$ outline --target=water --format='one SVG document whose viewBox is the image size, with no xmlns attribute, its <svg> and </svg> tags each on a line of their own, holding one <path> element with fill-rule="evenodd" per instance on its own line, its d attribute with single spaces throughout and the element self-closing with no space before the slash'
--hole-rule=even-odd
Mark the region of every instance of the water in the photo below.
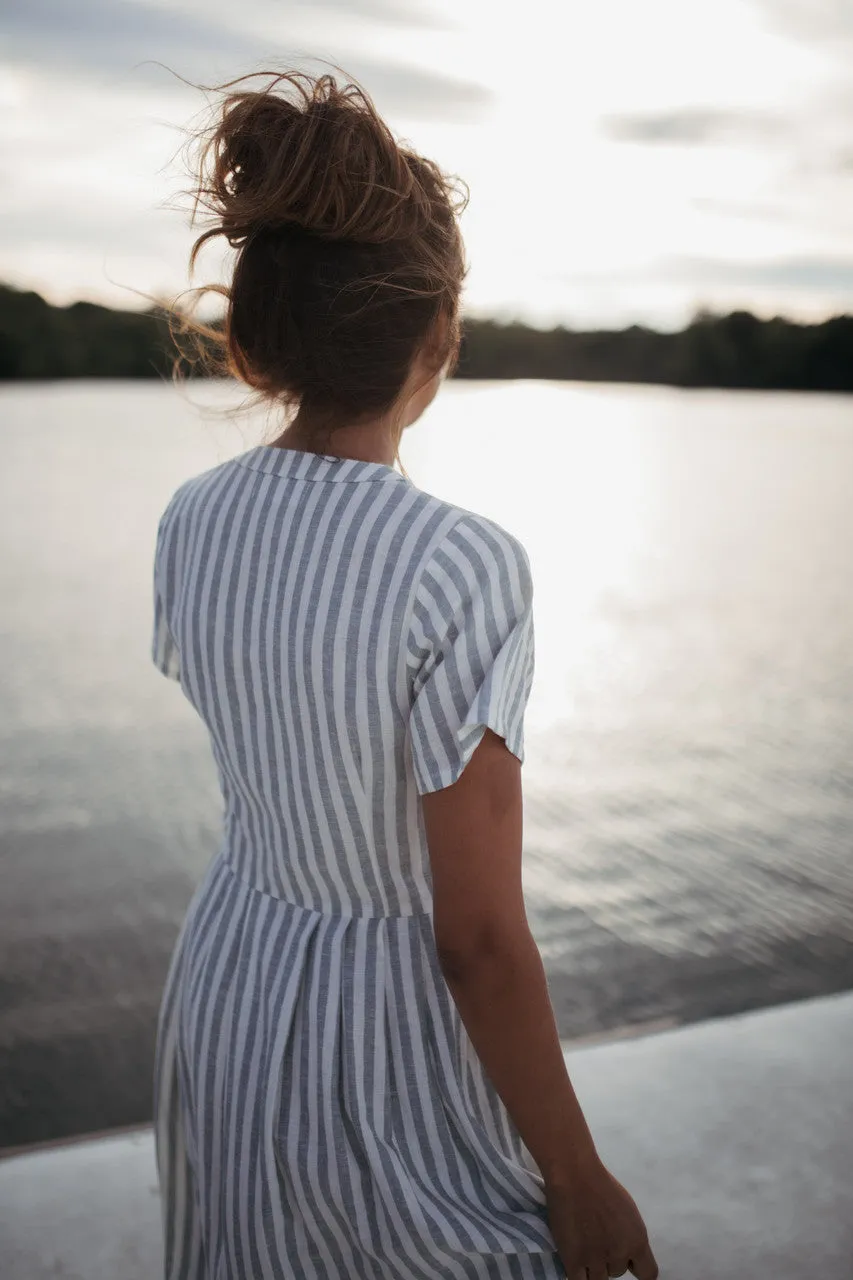
<svg viewBox="0 0 853 1280">
<path fill-rule="evenodd" d="M 853 985 L 853 399 L 835 396 L 677 391 L 663 388 L 520 383 L 450 385 L 405 439 L 403 459 L 415 484 L 496 518 L 525 542 L 534 571 L 537 667 L 527 718 L 524 879 L 529 918 L 542 951 L 561 1033 L 566 1039 L 709 1017 Z M 150 664 L 150 575 L 157 518 L 178 482 L 261 440 L 266 420 L 205 415 L 240 402 L 231 387 L 195 385 L 188 401 L 160 384 L 81 383 L 5 388 L 2 397 L 0 700 L 3 892 L 0 934 L 0 1145 L 147 1120 L 154 1021 L 169 953 L 192 888 L 217 844 L 222 805 L 204 728 L 182 694 Z"/>
</svg>

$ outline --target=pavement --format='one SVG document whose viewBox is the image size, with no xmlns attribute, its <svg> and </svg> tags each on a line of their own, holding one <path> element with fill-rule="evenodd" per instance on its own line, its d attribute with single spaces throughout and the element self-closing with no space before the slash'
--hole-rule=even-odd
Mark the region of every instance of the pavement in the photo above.
<svg viewBox="0 0 853 1280">
<path fill-rule="evenodd" d="M 664 1280 L 853 1280 L 853 996 L 852 992 L 617 1041 L 565 1047 L 567 1064 L 604 1161 L 633 1194 L 643 1212 Z M 161 1280 L 160 1221 L 151 1130 L 145 1129 L 0 1158 L 0 1277 L 7 1280 Z"/>
</svg>

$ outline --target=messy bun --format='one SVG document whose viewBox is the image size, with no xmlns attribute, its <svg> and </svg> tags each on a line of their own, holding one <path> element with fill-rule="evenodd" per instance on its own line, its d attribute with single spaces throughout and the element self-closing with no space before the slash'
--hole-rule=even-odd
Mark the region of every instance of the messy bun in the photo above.
<svg viewBox="0 0 853 1280">
<path fill-rule="evenodd" d="M 466 265 L 456 217 L 467 200 L 461 183 L 444 175 L 437 165 L 397 142 L 364 90 L 352 82 L 339 86 L 332 75 L 254 73 L 218 87 L 225 95 L 212 127 L 200 135 L 193 220 L 202 206 L 213 222 L 194 242 L 190 256 L 190 273 L 205 242 L 221 235 L 237 253 L 230 286 L 204 286 L 226 297 L 227 310 L 220 336 L 223 365 L 264 397 L 297 407 L 327 430 L 389 409 L 399 395 L 416 351 L 429 342 L 441 315 L 443 343 L 432 348 L 436 369 L 455 359 L 459 342 L 459 302 Z M 257 75 L 270 78 L 262 89 L 234 88 Z"/>
</svg>

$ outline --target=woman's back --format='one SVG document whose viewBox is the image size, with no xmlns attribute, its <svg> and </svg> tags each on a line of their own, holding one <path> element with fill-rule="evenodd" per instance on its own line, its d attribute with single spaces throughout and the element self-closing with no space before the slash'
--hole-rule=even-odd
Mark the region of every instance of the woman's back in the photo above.
<svg viewBox="0 0 853 1280">
<path fill-rule="evenodd" d="M 398 915 L 430 909 L 429 866 L 418 795 L 447 785 L 460 774 L 489 721 L 523 759 L 523 712 L 533 675 L 532 583 L 526 554 L 519 541 L 493 521 L 425 493 L 388 465 L 261 445 L 179 486 L 160 521 L 155 572 L 155 628 L 152 657 L 164 673 L 176 676 L 209 730 L 225 802 L 224 855 L 238 876 L 258 888 L 314 911 L 346 915 Z"/>
</svg>

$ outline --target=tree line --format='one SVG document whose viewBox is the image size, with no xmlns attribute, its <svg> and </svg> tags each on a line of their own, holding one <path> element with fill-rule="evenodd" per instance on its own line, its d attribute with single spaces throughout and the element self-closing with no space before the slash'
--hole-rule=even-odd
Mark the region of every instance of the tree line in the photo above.
<svg viewBox="0 0 853 1280">
<path fill-rule="evenodd" d="M 701 310 L 685 328 L 672 334 L 637 325 L 620 330 L 577 331 L 561 326 L 544 331 L 521 323 L 466 318 L 457 377 L 472 379 L 533 379 L 655 383 L 687 387 L 742 388 L 853 392 L 853 315 L 837 315 L 819 324 L 801 324 L 779 317 L 764 321 L 740 309 L 722 316 Z M 83 301 L 57 308 L 35 293 L 0 285 L 0 379 L 123 378 L 170 378 L 176 357 L 182 372 L 191 377 L 204 372 L 203 363 L 193 364 L 176 347 L 164 310 L 156 308 L 141 312 L 112 309 Z"/>
</svg>

